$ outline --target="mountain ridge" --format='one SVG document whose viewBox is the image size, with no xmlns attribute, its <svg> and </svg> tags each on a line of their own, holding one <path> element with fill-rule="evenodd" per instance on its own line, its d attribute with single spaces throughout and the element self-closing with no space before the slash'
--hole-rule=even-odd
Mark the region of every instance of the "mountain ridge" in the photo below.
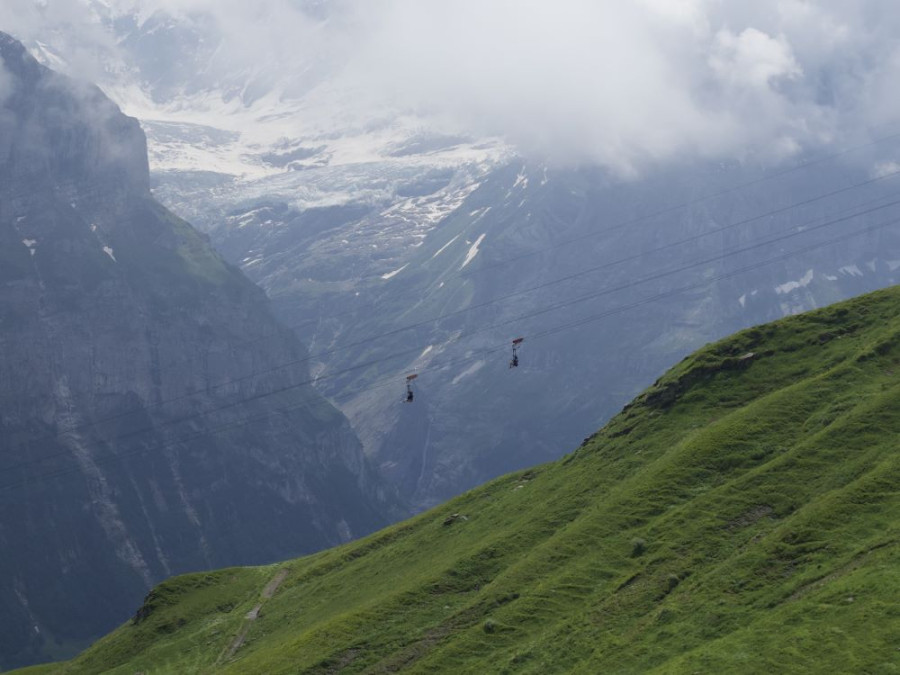
<svg viewBox="0 0 900 675">
<path fill-rule="evenodd" d="M 346 419 L 307 385 L 306 350 L 271 314 L 264 293 L 211 249 L 207 238 L 151 198 L 145 137 L 136 119 L 127 117 L 93 85 L 69 79 L 38 64 L 16 40 L 0 32 L 0 53 L 7 85 L 0 111 L 0 487 L 0 668 L 72 654 L 126 617 L 136 598 L 170 574 L 236 563 L 260 563 L 346 541 L 383 525 L 401 508 L 389 489 L 376 480 Z"/>
<path fill-rule="evenodd" d="M 106 12 L 98 5 L 97 25 L 121 48 L 101 59 L 105 80 L 125 108 L 141 117 L 149 137 L 154 196 L 208 234 L 219 252 L 268 292 L 274 312 L 311 347 L 317 389 L 343 410 L 376 470 L 416 508 L 427 508 L 502 473 L 558 457 L 560 438 L 572 444 L 603 423 L 671 363 L 702 344 L 749 325 L 825 305 L 900 281 L 900 245 L 893 230 L 864 230 L 899 210 L 893 192 L 897 136 L 889 126 L 821 140 L 777 161 L 756 155 L 663 162 L 628 176 L 601 167 L 552 165 L 493 138 L 474 138 L 427 114 L 389 107 L 373 112 L 355 107 L 356 91 L 335 71 L 304 61 L 303 88 L 282 87 L 277 80 L 291 77 L 292 67 L 258 54 L 258 69 L 209 69 L 209 50 L 223 37 L 202 11 L 191 18 L 159 13 L 148 24 L 124 6 Z M 836 229 L 861 228 L 856 237 L 756 266 L 782 246 L 745 246 L 788 233 L 799 249 L 826 239 Z M 522 368 L 509 378 L 503 358 L 474 358 L 517 336 L 539 334 L 543 345 L 529 339 Z M 419 404 L 399 414 L 385 387 L 421 371 Z M 58 29 L 32 50 L 44 59 L 75 52 L 65 29 Z M 633 307 L 618 320 L 598 321 L 583 329 L 547 334 L 561 324 L 616 311 L 620 304 Z M 690 290 L 655 303 L 648 300 L 682 284 Z M 506 405 L 520 387 L 532 394 L 520 405 Z M 555 286 L 543 286 L 556 277 L 591 269 Z M 594 297 L 553 309 L 560 298 Z M 879 202 L 895 202 L 891 211 L 863 208 Z M 522 456 L 518 439 L 539 439 Z M 593 381 L 609 383 L 594 400 Z M 356 365 L 379 360 L 379 367 L 356 370 Z M 732 268 L 754 268 L 723 279 Z M 702 259 L 709 263 L 676 271 Z M 857 216 L 836 221 L 856 208 Z"/>
<path fill-rule="evenodd" d="M 900 667 L 895 620 L 900 590 L 897 583 L 900 458 L 897 453 L 900 350 L 900 288 L 896 287 L 750 329 L 705 347 L 679 362 L 576 450 L 558 461 L 502 477 L 419 516 L 349 545 L 264 568 L 222 570 L 214 575 L 173 578 L 156 589 L 132 621 L 70 663 L 46 667 L 31 673 L 168 672 L 570 672 L 891 672 Z"/>
</svg>

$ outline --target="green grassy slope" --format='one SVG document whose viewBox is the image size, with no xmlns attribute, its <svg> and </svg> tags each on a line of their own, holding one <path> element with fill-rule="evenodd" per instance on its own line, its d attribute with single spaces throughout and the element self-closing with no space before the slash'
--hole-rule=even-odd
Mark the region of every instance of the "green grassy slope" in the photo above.
<svg viewBox="0 0 900 675">
<path fill-rule="evenodd" d="M 604 673 L 895 673 L 900 665 L 900 289 L 890 289 L 825 309 L 742 332 L 686 358 L 576 451 L 561 461 L 494 481 L 439 508 L 355 543 L 273 567 L 231 570 L 172 579 L 155 590 L 139 622 L 126 624 L 71 662 L 34 673 L 295 673 L 299 672 Z M 288 574 L 277 590 L 262 591 L 282 569 Z M 257 620 L 245 618 L 259 604 Z"/>
</svg>

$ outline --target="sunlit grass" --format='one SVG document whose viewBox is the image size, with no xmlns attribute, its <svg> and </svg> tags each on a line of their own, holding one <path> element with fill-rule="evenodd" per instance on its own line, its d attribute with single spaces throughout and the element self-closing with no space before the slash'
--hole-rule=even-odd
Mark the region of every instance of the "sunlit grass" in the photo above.
<svg viewBox="0 0 900 675">
<path fill-rule="evenodd" d="M 245 673 L 412 672 L 485 673 L 729 673 L 900 673 L 900 451 L 900 290 L 890 289 L 826 309 L 746 331 L 703 349 L 676 366 L 585 444 L 563 460 L 493 481 L 428 513 L 354 543 L 278 566 L 176 578 L 159 587 L 144 621 L 127 624 L 70 663 L 41 672 Z M 291 571 L 272 599 L 259 600 L 264 585 L 283 567 Z M 246 642 L 231 656 L 226 656 L 235 636 L 247 629 Z M 261 602 L 260 618 L 251 622 L 244 615 Z"/>
</svg>

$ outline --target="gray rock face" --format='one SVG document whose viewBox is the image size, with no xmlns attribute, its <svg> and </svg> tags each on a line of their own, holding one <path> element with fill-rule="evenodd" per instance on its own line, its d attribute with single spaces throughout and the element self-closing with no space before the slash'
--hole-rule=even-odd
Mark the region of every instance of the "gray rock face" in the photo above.
<svg viewBox="0 0 900 675">
<path fill-rule="evenodd" d="M 129 617 L 150 585 L 171 574 L 227 565 L 260 563 L 317 550 L 383 526 L 395 504 L 371 477 L 359 443 L 344 417 L 310 388 L 306 350 L 270 314 L 264 294 L 212 252 L 205 238 L 151 199 L 145 139 L 136 120 L 124 116 L 97 88 L 59 76 L 36 63 L 14 39 L 0 32 L 4 90 L 0 91 L 0 608 L 0 668 L 67 655 Z"/>
<path fill-rule="evenodd" d="M 661 169 L 639 180 L 618 180 L 598 169 L 556 170 L 517 161 L 479 178 L 476 186 L 434 220 L 423 208 L 439 191 L 381 208 L 297 209 L 286 199 L 235 201 L 230 211 L 208 231 L 219 250 L 270 293 L 275 311 L 298 332 L 316 357 L 319 386 L 348 416 L 378 469 L 411 501 L 423 509 L 497 475 L 556 458 L 576 446 L 672 364 L 701 345 L 748 326 L 820 306 L 900 281 L 900 208 L 895 193 L 898 175 L 871 182 L 896 145 L 872 147 L 767 180 L 764 170 L 745 164 L 700 164 Z M 419 372 L 415 404 L 401 404 L 405 374 Z M 509 370 L 510 339 L 525 336 L 519 369 Z M 167 198 L 177 211 L 184 202 L 171 188 L 177 176 L 168 176 Z"/>
</svg>

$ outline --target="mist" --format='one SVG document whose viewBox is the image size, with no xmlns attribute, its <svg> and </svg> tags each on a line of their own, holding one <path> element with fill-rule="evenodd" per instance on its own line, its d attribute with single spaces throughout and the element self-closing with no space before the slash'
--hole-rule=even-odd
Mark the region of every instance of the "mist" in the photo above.
<svg viewBox="0 0 900 675">
<path fill-rule="evenodd" d="M 875 0 L 856 3 L 771 0 L 747 4 L 684 0 L 680 2 L 585 0 L 554 2 L 500 0 L 490 3 L 463 0 L 452 3 L 388 0 L 369 6 L 365 23 L 376 27 L 362 49 L 361 71 L 415 108 L 449 112 L 476 132 L 503 135 L 524 151 L 562 163 L 596 163 L 629 173 L 647 165 L 688 157 L 749 157 L 776 161 L 812 147 L 856 140 L 872 129 L 898 123 L 898 100 L 894 87 L 900 55 L 894 40 L 900 13 L 893 3 Z"/>
<path fill-rule="evenodd" d="M 647 168 L 683 160 L 733 158 L 775 163 L 813 149 L 858 142 L 896 130 L 900 108 L 895 82 L 900 74 L 900 50 L 894 38 L 900 28 L 900 12 L 890 0 L 837 1 L 761 0 L 752 4 L 706 0 L 494 0 L 487 2 L 472 0 L 336 0 L 329 2 L 270 0 L 249 4 L 231 0 L 112 0 L 104 5 L 88 0 L 10 0 L 0 10 L 0 26 L 29 41 L 62 33 L 67 25 L 66 58 L 82 75 L 102 81 L 100 54 L 118 53 L 123 69 L 134 67 L 107 31 L 111 19 L 133 12 L 143 21 L 162 12 L 213 44 L 205 75 L 252 71 L 285 98 L 302 97 L 322 88 L 339 87 L 355 93 L 339 100 L 357 120 L 382 114 L 387 109 L 439 120 L 475 137 L 498 135 L 526 156 L 561 165 L 601 165 L 623 175 L 637 175 Z"/>
</svg>

